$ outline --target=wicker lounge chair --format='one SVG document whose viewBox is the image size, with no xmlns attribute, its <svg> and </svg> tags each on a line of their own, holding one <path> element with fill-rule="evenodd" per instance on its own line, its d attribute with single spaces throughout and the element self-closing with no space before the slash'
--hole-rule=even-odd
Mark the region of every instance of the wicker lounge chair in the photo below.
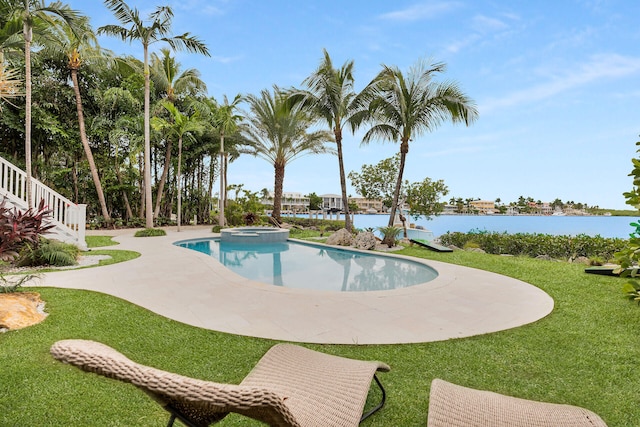
<svg viewBox="0 0 640 427">
<path fill-rule="evenodd" d="M 431 386 L 427 427 L 483 427 L 487 426 L 498 427 L 554 427 L 558 426 L 571 427 L 606 427 L 605 423 L 599 416 L 592 412 L 582 408 L 574 406 L 539 402 L 516 398 L 491 392 L 472 389 L 449 383 L 439 379 L 434 379 Z"/>
<path fill-rule="evenodd" d="M 56 359 L 84 370 L 130 383 L 145 391 L 171 413 L 168 426 L 172 425 L 176 418 L 188 426 L 207 426 L 222 419 L 231 411 L 276 426 L 357 426 L 361 421 L 383 406 L 385 399 L 384 389 L 375 375 L 376 371 L 388 371 L 389 367 L 385 363 L 355 360 L 325 354 L 290 344 L 279 344 L 272 347 L 239 385 L 224 384 L 194 379 L 135 363 L 114 349 L 98 342 L 82 340 L 63 340 L 55 343 L 51 348 L 51 353 Z M 363 415 L 363 411 L 372 379 L 380 387 L 382 398 L 379 404 Z"/>
</svg>

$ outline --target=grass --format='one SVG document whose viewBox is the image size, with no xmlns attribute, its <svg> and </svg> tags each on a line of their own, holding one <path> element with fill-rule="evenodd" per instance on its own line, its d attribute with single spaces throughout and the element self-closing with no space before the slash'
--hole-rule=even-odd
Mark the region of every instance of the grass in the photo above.
<svg viewBox="0 0 640 427">
<path fill-rule="evenodd" d="M 635 425 L 640 417 L 640 379 L 633 371 L 640 357 L 638 331 L 640 308 L 625 299 L 620 290 L 622 282 L 619 278 L 584 274 L 583 266 L 519 257 L 505 257 L 467 252 L 437 253 L 416 247 L 409 247 L 398 253 L 485 269 L 524 280 L 543 289 L 555 299 L 555 308 L 551 315 L 535 323 L 511 330 L 475 337 L 431 343 L 396 345 L 305 345 L 311 348 L 333 354 L 362 359 L 382 360 L 393 368 L 380 376 L 389 394 L 384 409 L 366 421 L 362 426 L 425 426 L 430 381 L 437 377 L 463 385 L 536 400 L 579 405 L 595 411 L 612 427 Z M 154 426 L 166 424 L 167 414 L 147 396 L 132 386 L 87 373 L 55 361 L 47 352 L 51 344 L 60 339 L 79 338 L 96 340 L 112 346 L 139 362 L 182 374 L 213 381 L 239 382 L 274 341 L 233 335 L 196 328 L 170 320 L 112 296 L 92 292 L 49 288 L 35 288 L 47 303 L 48 318 L 40 324 L 0 335 L 0 425 L 82 426 L 87 425 L 129 426 Z M 238 416 L 228 416 L 220 426 L 245 426 L 258 424 Z"/>
<path fill-rule="evenodd" d="M 119 245 L 119 243 L 113 240 L 113 236 L 95 236 L 86 236 L 85 238 L 88 248 L 92 248 L 110 246 Z"/>
</svg>

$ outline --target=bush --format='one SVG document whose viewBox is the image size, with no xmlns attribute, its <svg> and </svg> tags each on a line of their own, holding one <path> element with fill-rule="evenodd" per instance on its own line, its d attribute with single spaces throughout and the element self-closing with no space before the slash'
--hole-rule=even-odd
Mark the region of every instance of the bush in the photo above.
<svg viewBox="0 0 640 427">
<path fill-rule="evenodd" d="M 612 238 L 605 238 L 598 236 L 593 237 L 585 235 L 569 236 L 563 235 L 559 236 L 521 233 L 512 234 L 481 231 L 476 230 L 468 233 L 449 232 L 439 237 L 440 241 L 444 246 L 453 245 L 463 248 L 472 243 L 486 252 L 492 254 L 499 254 L 522 255 L 533 257 L 544 255 L 557 259 L 566 259 L 579 257 L 598 258 L 606 260 L 612 259 L 615 253 L 623 249 L 627 243 L 626 239 Z"/>
<path fill-rule="evenodd" d="M 165 230 L 157 228 L 145 228 L 145 229 L 137 231 L 134 235 L 136 237 L 145 237 L 162 236 L 166 236 L 166 234 Z"/>
<path fill-rule="evenodd" d="M 19 212 L 16 208 L 11 209 L 6 204 L 6 198 L 0 204 L 0 260 L 7 261 L 12 261 L 18 258 L 20 252 L 27 244 L 34 248 L 39 244 L 40 236 L 55 226 L 52 224 L 43 224 L 43 221 L 48 218 L 51 211 L 44 204 L 44 200 L 41 200 L 37 209 L 31 208 L 24 212 Z"/>
<path fill-rule="evenodd" d="M 345 227 L 345 222 L 341 220 L 329 220 L 308 218 L 296 217 L 283 217 L 281 221 L 291 224 L 296 225 L 307 228 L 310 228 L 314 227 L 318 228 L 324 226 L 326 231 L 337 231 Z"/>
<path fill-rule="evenodd" d="M 17 263 L 18 266 L 39 266 L 43 265 L 60 266 L 69 266 L 77 264 L 77 258 L 80 252 L 77 246 L 67 243 L 42 238 L 40 243 L 35 249 L 28 245 L 23 250 Z"/>
<path fill-rule="evenodd" d="M 384 227 L 379 227 L 378 229 L 383 235 L 382 243 L 387 245 L 390 248 L 396 245 L 397 241 L 397 236 L 404 230 L 398 227 L 392 226 L 386 226 Z"/>
</svg>

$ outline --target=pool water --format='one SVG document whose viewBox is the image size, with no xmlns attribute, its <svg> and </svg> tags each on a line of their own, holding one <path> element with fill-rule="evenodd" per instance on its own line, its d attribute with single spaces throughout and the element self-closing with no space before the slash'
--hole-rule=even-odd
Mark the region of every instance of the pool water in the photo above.
<svg viewBox="0 0 640 427">
<path fill-rule="evenodd" d="M 424 264 L 404 259 L 377 254 L 371 254 L 336 248 L 295 242 L 259 243 L 250 244 L 230 242 L 221 242 L 216 239 L 199 239 L 188 241 L 177 242 L 176 245 L 201 252 L 211 256 L 236 273 L 249 279 L 268 284 L 290 288 L 348 292 L 360 292 L 398 289 L 427 282 L 437 277 L 437 272 L 432 268 Z"/>
</svg>

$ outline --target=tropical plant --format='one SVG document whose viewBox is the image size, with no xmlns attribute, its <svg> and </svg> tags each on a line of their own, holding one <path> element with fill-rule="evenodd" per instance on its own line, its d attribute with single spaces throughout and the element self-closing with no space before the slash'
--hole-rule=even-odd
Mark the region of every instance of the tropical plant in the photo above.
<svg viewBox="0 0 640 427">
<path fill-rule="evenodd" d="M 37 209 L 30 208 L 23 212 L 19 211 L 15 208 L 11 209 L 8 205 L 5 198 L 0 203 L 0 260 L 10 262 L 15 260 L 24 246 L 28 244 L 35 248 L 39 243 L 40 236 L 55 226 L 46 222 L 51 212 L 44 204 L 44 200 L 41 200 Z"/>
<path fill-rule="evenodd" d="M 640 259 L 640 221 L 630 223 L 634 229 L 630 234 L 630 238 L 627 246 L 614 255 L 619 267 L 614 272 L 627 277 L 627 281 L 623 287 L 623 292 L 631 299 L 640 302 L 640 269 L 639 263 Z M 623 193 L 626 199 L 626 204 L 632 206 L 636 210 L 640 209 L 640 158 L 632 158 L 633 169 L 629 175 L 633 177 L 633 186 L 631 191 Z M 635 145 L 640 147 L 640 140 Z M 636 152 L 640 152 L 640 148 Z"/>
<path fill-rule="evenodd" d="M 239 104 L 243 99 L 238 93 L 230 104 L 225 94 L 223 104 L 218 106 L 215 111 L 213 125 L 220 135 L 220 172 L 219 176 L 220 186 L 219 209 L 219 217 L 218 221 L 221 226 L 225 226 L 225 216 L 224 211 L 227 200 L 227 181 L 228 159 L 228 152 L 225 152 L 225 137 L 238 132 L 239 124 L 243 117 L 237 113 Z"/>
<path fill-rule="evenodd" d="M 172 123 L 166 120 L 158 117 L 153 117 L 153 124 L 155 128 L 162 129 L 167 131 L 178 138 L 178 162 L 176 176 L 178 197 L 177 198 L 177 230 L 180 231 L 181 222 L 182 204 L 181 178 L 182 154 L 183 138 L 191 136 L 196 132 L 200 132 L 203 128 L 203 124 L 200 120 L 198 111 L 194 112 L 190 115 L 186 115 L 181 112 L 170 102 L 165 102 L 162 104 L 172 117 Z"/>
<path fill-rule="evenodd" d="M 6 276 L 0 273 L 0 294 L 5 293 L 11 293 L 18 292 L 21 287 L 26 283 L 31 280 L 37 278 L 38 276 L 32 274 L 28 274 L 16 276 L 17 275 Z"/>
<path fill-rule="evenodd" d="M 57 28 L 58 35 L 57 39 L 60 45 L 56 50 L 62 50 L 68 59 L 67 65 L 70 71 L 72 84 L 75 96 L 80 138 L 89 166 L 104 220 L 109 224 L 111 217 L 106 202 L 99 174 L 88 138 L 85 126 L 85 119 L 78 77 L 79 70 L 87 58 L 91 61 L 105 64 L 107 57 L 110 53 L 101 49 L 87 17 L 78 17 L 75 22 L 73 30 L 69 27 Z"/>
<path fill-rule="evenodd" d="M 186 49 L 187 51 L 199 53 L 209 56 L 209 52 L 204 43 L 187 33 L 177 36 L 168 37 L 174 13 L 169 6 L 159 7 L 149 15 L 150 24 L 146 26 L 136 8 L 131 8 L 122 0 L 105 0 L 105 4 L 114 14 L 116 18 L 123 26 L 117 25 L 108 25 L 98 28 L 98 34 L 105 34 L 118 37 L 125 41 L 131 42 L 136 39 L 141 42 L 143 47 L 144 81 L 144 189 L 146 228 L 153 228 L 153 218 L 151 186 L 150 135 L 150 74 L 148 54 L 149 45 L 157 42 L 164 41 L 174 50 Z"/>
<path fill-rule="evenodd" d="M 334 152 L 325 144 L 333 139 L 330 132 L 320 130 L 312 132 L 307 131 L 317 120 L 299 104 L 288 103 L 287 94 L 275 85 L 273 92 L 264 89 L 259 96 L 251 95 L 247 97 L 251 114 L 245 127 L 241 130 L 246 139 L 244 152 L 265 159 L 274 166 L 274 204 L 272 215 L 275 221 L 281 222 L 282 192 L 286 165 L 295 159 L 307 154 L 317 154 Z"/>
<path fill-rule="evenodd" d="M 397 227 L 393 226 L 388 226 L 384 227 L 378 227 L 378 229 L 383 235 L 382 243 L 387 245 L 390 249 L 396 245 L 398 235 L 402 232 L 402 228 Z"/>
<path fill-rule="evenodd" d="M 31 183 L 32 179 L 31 134 L 32 87 L 31 58 L 34 28 L 38 28 L 36 35 L 50 27 L 56 26 L 67 25 L 73 28 L 74 22 L 80 16 L 78 12 L 70 8 L 59 1 L 52 2 L 47 6 L 43 0 L 4 0 L 3 12 L 7 13 L 5 21 L 21 22 L 24 41 L 25 69 L 25 146 L 26 195 L 28 206 L 33 207 Z"/>
<path fill-rule="evenodd" d="M 19 71 L 8 66 L 4 59 L 4 55 L 0 52 L 0 100 L 1 100 L 10 104 L 10 100 L 23 95 L 21 85 L 22 87 L 22 81 L 19 76 Z M 0 113 L 2 110 L 2 105 L 0 102 Z"/>
<path fill-rule="evenodd" d="M 445 71 L 446 67 L 443 63 L 429 63 L 421 61 L 409 69 L 406 76 L 396 67 L 383 65 L 383 69 L 363 91 L 370 97 L 368 120 L 373 124 L 362 139 L 365 145 L 375 138 L 400 142 L 400 163 L 396 180 L 394 195 L 390 213 L 389 226 L 393 225 L 400 195 L 406 158 L 409 148 L 409 142 L 426 132 L 432 131 L 446 119 L 456 123 L 461 122 L 468 126 L 477 119 L 478 113 L 473 101 L 464 94 L 455 83 L 449 82 L 439 83 L 434 81 L 434 76 Z"/>
<path fill-rule="evenodd" d="M 77 264 L 77 258 L 79 254 L 79 248 L 72 244 L 41 238 L 38 246 L 34 248 L 29 245 L 26 246 L 21 253 L 20 259 L 16 262 L 20 266 L 39 266 L 43 265 L 58 266 L 69 266 Z"/>
<path fill-rule="evenodd" d="M 192 68 L 181 72 L 180 65 L 172 55 L 169 49 L 164 48 L 160 49 L 161 55 L 153 53 L 151 57 L 151 79 L 153 80 L 155 90 L 159 91 L 165 100 L 175 105 L 187 96 L 195 96 L 201 94 L 206 93 L 206 84 L 201 80 L 199 71 Z M 166 149 L 165 153 L 164 166 L 158 186 L 154 211 L 154 218 L 158 218 L 160 211 L 161 202 L 164 194 L 164 189 L 171 163 L 173 139 L 170 137 L 165 138 Z"/>
<path fill-rule="evenodd" d="M 294 99 L 299 99 L 325 122 L 333 133 L 336 145 L 343 205 L 345 216 L 345 227 L 350 233 L 353 227 L 350 215 L 344 166 L 342 141 L 343 137 L 343 129 L 347 126 L 354 130 L 352 118 L 363 110 L 354 90 L 354 81 L 353 72 L 354 64 L 352 60 L 345 62 L 339 70 L 334 67 L 328 52 L 324 48 L 323 52 L 324 56 L 318 68 L 302 82 L 309 90 L 294 92 Z"/>
</svg>

